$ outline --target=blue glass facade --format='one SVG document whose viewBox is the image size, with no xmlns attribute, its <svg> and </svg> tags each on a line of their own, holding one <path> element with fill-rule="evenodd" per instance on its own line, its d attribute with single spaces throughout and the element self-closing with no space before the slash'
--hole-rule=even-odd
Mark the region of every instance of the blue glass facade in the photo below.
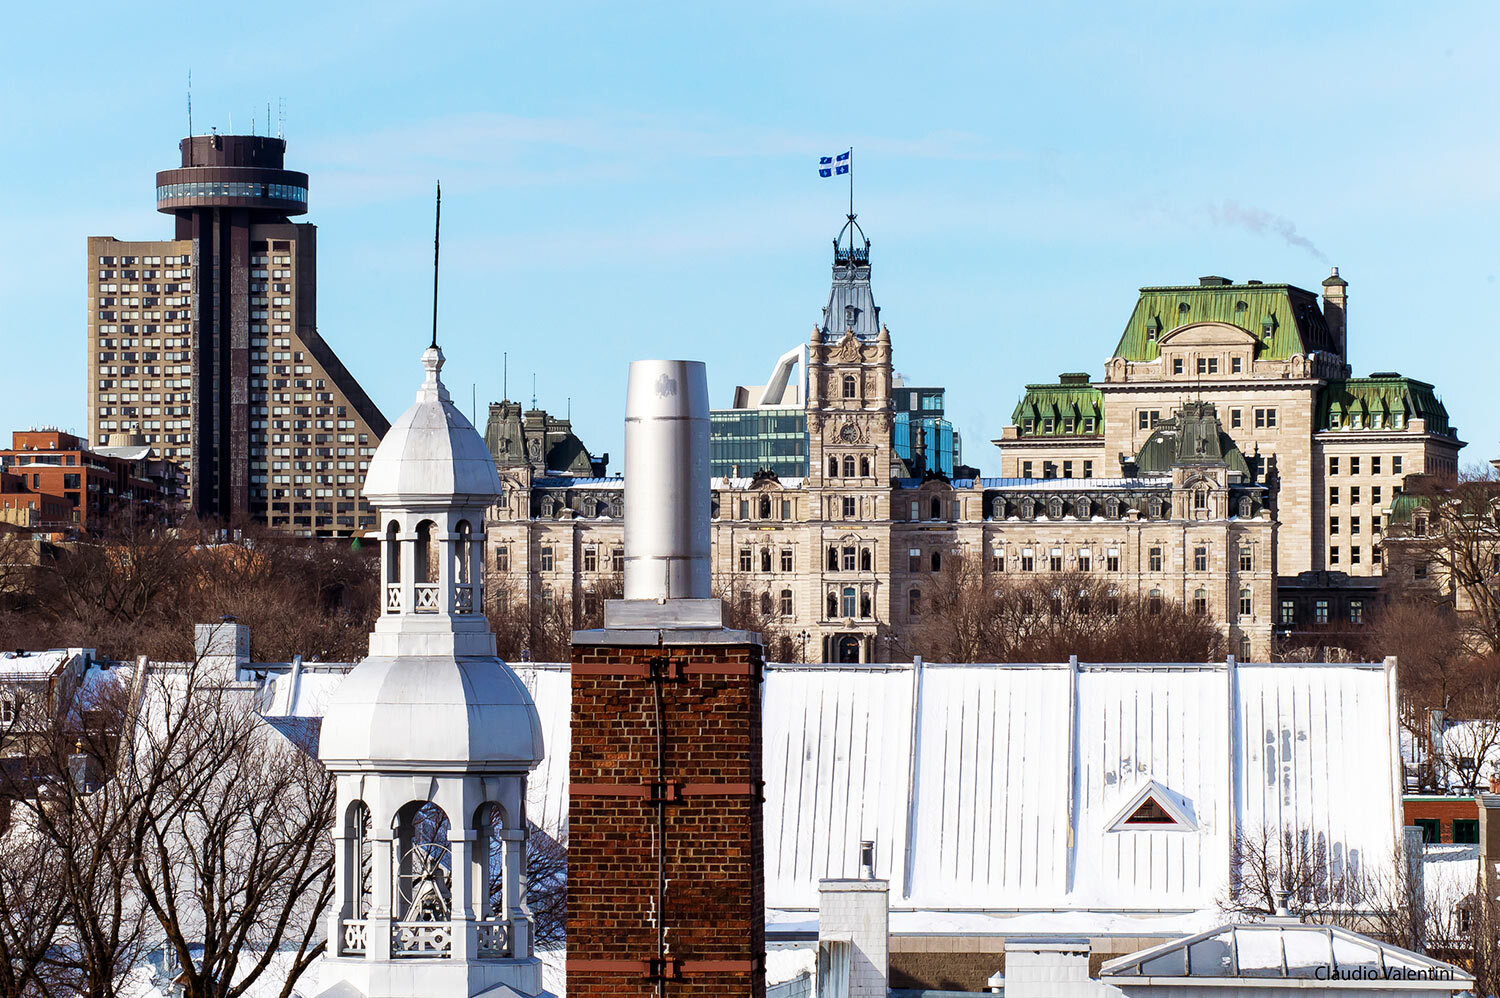
<svg viewBox="0 0 1500 998">
<path fill-rule="evenodd" d="M 733 477 L 737 468 L 739 477 L 751 477 L 757 470 L 770 470 L 781 478 L 805 477 L 808 471 L 808 436 L 806 414 L 803 409 L 754 409 L 715 410 L 710 413 L 710 471 L 714 477 Z"/>
</svg>

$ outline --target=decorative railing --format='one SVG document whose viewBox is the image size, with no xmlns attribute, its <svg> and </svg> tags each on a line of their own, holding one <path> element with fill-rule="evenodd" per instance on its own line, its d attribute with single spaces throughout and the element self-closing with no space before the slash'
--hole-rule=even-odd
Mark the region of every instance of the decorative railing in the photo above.
<svg viewBox="0 0 1500 998">
<path fill-rule="evenodd" d="M 415 585 L 415 613 L 438 613 L 440 608 L 439 595 L 439 585 L 430 583 Z"/>
<path fill-rule="evenodd" d="M 399 583 L 388 583 L 386 586 L 385 599 L 385 612 L 390 613 L 400 613 L 402 608 L 401 587 Z"/>
<path fill-rule="evenodd" d="M 448 922 L 398 922 L 392 924 L 392 956 L 400 958 L 425 957 L 450 957 L 452 948 L 452 925 Z"/>
<path fill-rule="evenodd" d="M 512 954 L 511 931 L 510 921 L 504 919 L 476 920 L 478 940 L 478 955 L 483 958 L 509 958 Z"/>
<path fill-rule="evenodd" d="M 339 953 L 345 956 L 357 956 L 365 954 L 367 950 L 368 930 L 368 924 L 366 920 L 347 919 L 342 922 L 342 938 Z"/>
<path fill-rule="evenodd" d="M 453 606 L 454 612 L 463 614 L 472 613 L 474 608 L 474 586 L 466 584 L 459 584 L 454 587 L 454 597 Z"/>
</svg>

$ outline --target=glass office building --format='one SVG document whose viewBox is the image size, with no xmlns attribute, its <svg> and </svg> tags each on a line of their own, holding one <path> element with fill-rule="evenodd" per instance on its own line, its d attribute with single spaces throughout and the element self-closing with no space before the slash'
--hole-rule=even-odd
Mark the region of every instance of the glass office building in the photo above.
<svg viewBox="0 0 1500 998">
<path fill-rule="evenodd" d="M 710 411 L 710 469 L 713 477 L 752 477 L 757 470 L 771 470 L 781 479 L 806 477 L 808 470 L 808 436 L 806 412 L 799 408 L 750 408 Z"/>
</svg>

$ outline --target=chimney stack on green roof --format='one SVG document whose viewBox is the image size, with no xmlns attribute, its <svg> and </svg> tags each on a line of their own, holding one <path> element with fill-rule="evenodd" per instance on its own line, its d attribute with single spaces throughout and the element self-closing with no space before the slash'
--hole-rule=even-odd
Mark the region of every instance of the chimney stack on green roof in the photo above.
<svg viewBox="0 0 1500 998">
<path fill-rule="evenodd" d="M 1339 276 L 1338 267 L 1332 267 L 1331 276 L 1323 281 L 1323 307 L 1325 322 L 1336 345 L 1340 357 L 1347 358 L 1346 333 L 1347 282 Z"/>
</svg>

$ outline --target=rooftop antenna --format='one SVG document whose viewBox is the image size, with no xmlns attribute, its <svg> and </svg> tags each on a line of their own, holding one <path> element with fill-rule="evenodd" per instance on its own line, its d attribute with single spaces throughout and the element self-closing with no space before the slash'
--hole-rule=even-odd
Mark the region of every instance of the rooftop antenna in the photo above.
<svg viewBox="0 0 1500 998">
<path fill-rule="evenodd" d="M 502 399 L 508 401 L 508 351 L 503 352 L 502 387 Z"/>
<path fill-rule="evenodd" d="M 266 135 L 269 137 L 271 133 L 271 105 L 268 98 L 266 105 L 267 117 L 267 122 L 266 126 L 267 130 Z"/>
<path fill-rule="evenodd" d="M 277 135 L 278 139 L 284 140 L 284 97 L 278 97 L 278 114 Z"/>
<path fill-rule="evenodd" d="M 849 206 L 848 219 L 850 223 L 849 227 L 850 249 L 850 257 L 852 262 L 854 250 L 854 226 L 855 214 L 853 204 L 853 177 L 854 179 L 852 145 L 849 149 Z"/>
<path fill-rule="evenodd" d="M 191 95 L 191 71 L 189 68 L 187 80 L 187 107 L 188 129 L 188 166 L 192 166 L 192 144 L 191 140 L 193 133 L 192 118 Z"/>
<path fill-rule="evenodd" d="M 534 410 L 537 408 L 537 390 L 536 392 L 537 377 L 535 372 L 533 372 L 533 391 L 531 399 L 531 409 Z"/>
<path fill-rule="evenodd" d="M 441 201 L 440 180 L 437 184 L 436 203 L 434 249 L 434 281 L 432 331 L 432 347 L 437 348 L 438 279 L 439 273 L 439 265 Z"/>
</svg>

